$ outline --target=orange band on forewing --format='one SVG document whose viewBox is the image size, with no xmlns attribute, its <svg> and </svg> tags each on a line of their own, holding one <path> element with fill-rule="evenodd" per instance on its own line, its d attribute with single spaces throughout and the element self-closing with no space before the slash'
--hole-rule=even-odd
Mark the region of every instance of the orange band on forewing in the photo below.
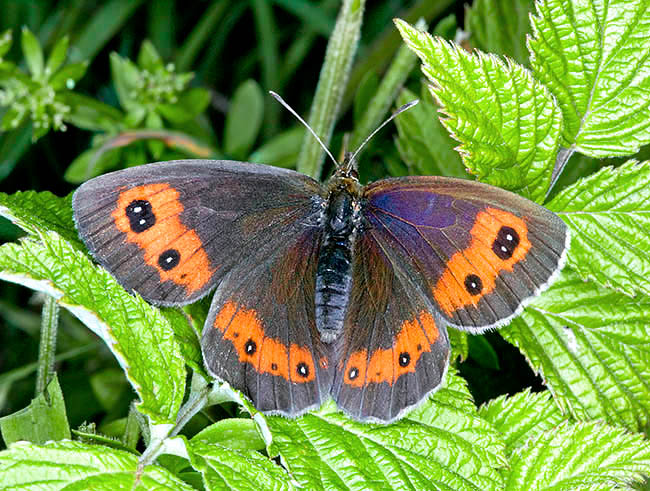
<svg viewBox="0 0 650 491">
<path fill-rule="evenodd" d="M 276 339 L 265 336 L 262 322 L 254 309 L 239 309 L 235 303 L 230 301 L 225 303 L 214 319 L 213 326 L 224 334 L 224 339 L 231 341 L 238 355 L 239 361 L 243 363 L 250 363 L 258 373 L 266 373 L 284 378 L 286 380 L 297 383 L 312 382 L 315 378 L 315 367 L 313 357 L 308 348 L 292 343 L 289 348 Z"/>
<path fill-rule="evenodd" d="M 178 285 L 184 286 L 188 296 L 206 286 L 214 272 L 197 232 L 186 227 L 180 220 L 180 215 L 184 208 L 179 199 L 179 192 L 166 183 L 158 183 L 133 188 L 120 192 L 116 207 L 112 214 L 116 227 L 125 234 L 128 242 L 133 243 L 143 250 L 145 263 L 157 270 L 162 282 L 169 280 Z M 152 213 L 155 217 L 155 224 L 148 229 L 138 233 L 133 231 L 125 210 L 135 200 L 147 201 L 151 206 Z M 159 260 L 161 253 L 171 249 L 176 250 L 180 255 L 179 264 L 167 271 L 160 267 Z"/>
<path fill-rule="evenodd" d="M 531 248 L 531 244 L 528 238 L 528 229 L 524 220 L 511 213 L 493 208 L 489 208 L 477 214 L 474 224 L 470 232 L 471 238 L 469 246 L 465 250 L 454 253 L 446 265 L 446 269 L 432 290 L 435 300 L 443 311 L 449 316 L 461 308 L 472 305 L 476 306 L 482 297 L 494 291 L 499 274 L 504 271 L 512 272 L 515 264 L 524 259 Z M 493 252 L 492 246 L 498 235 L 499 231 L 503 227 L 509 227 L 516 231 L 519 237 L 519 243 L 510 258 L 502 259 Z M 471 294 L 465 286 L 465 278 L 469 275 L 476 275 L 482 283 L 482 288 L 479 294 Z"/>
<path fill-rule="evenodd" d="M 344 382 L 349 385 L 360 388 L 369 383 L 380 383 L 385 382 L 391 385 L 396 382 L 399 377 L 407 373 L 415 372 L 416 364 L 424 352 L 430 352 L 432 346 L 438 338 L 439 332 L 431 315 L 425 311 L 421 311 L 418 319 L 403 322 L 397 335 L 394 340 L 393 347 L 388 349 L 378 349 L 372 353 L 369 360 L 366 349 L 352 353 L 345 366 Z"/>
</svg>

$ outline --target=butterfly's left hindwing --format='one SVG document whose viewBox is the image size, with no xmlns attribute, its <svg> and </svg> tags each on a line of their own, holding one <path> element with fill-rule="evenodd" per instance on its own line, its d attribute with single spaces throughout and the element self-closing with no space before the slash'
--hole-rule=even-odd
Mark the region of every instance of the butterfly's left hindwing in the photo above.
<svg viewBox="0 0 650 491">
<path fill-rule="evenodd" d="M 320 212 L 321 188 L 316 181 L 296 172 L 260 165 L 229 161 L 198 161 L 194 160 L 157 163 L 107 174 L 84 183 L 75 193 L 73 199 L 74 218 L 81 237 L 97 260 L 112 273 L 127 290 L 134 290 L 153 303 L 165 305 L 180 305 L 189 303 L 205 295 L 235 266 L 244 261 L 257 261 L 262 246 L 277 240 L 287 226 L 294 222 L 316 223 Z"/>
<path fill-rule="evenodd" d="M 373 236 L 373 229 L 362 232 L 357 242 L 353 272 L 353 285 L 342 336 L 335 344 L 337 359 L 332 395 L 338 406 L 355 420 L 386 423 L 399 418 L 410 408 L 418 404 L 427 395 L 439 388 L 447 368 L 450 349 L 445 325 L 430 303 L 412 284 L 409 279 L 397 272 L 390 252 L 383 249 Z"/>
</svg>

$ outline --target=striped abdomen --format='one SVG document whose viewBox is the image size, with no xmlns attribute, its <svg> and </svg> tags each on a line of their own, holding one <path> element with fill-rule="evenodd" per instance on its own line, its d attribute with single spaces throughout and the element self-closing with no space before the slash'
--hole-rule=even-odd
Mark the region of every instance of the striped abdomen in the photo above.
<svg viewBox="0 0 650 491">
<path fill-rule="evenodd" d="M 358 216 L 352 195 L 343 190 L 332 195 L 325 213 L 324 233 L 323 240 L 320 250 L 317 270 L 315 299 L 316 307 L 316 325 L 323 341 L 332 342 L 342 330 L 352 284 L 352 256 L 358 220 Z"/>
</svg>

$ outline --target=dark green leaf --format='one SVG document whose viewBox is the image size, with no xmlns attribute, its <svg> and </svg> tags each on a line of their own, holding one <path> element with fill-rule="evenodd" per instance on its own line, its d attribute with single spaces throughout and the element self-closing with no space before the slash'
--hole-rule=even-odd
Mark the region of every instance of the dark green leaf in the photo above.
<svg viewBox="0 0 650 491">
<path fill-rule="evenodd" d="M 48 441 L 69 439 L 71 434 L 66 414 L 65 403 L 55 372 L 44 393 L 40 394 L 31 402 L 29 406 L 13 414 L 0 418 L 0 430 L 6 445 L 23 440 L 38 444 L 42 444 Z"/>
<path fill-rule="evenodd" d="M 226 119 L 224 137 L 224 148 L 227 153 L 239 159 L 244 159 L 248 154 L 258 135 L 264 112 L 264 99 L 261 90 L 255 81 L 249 80 L 238 87 L 233 97 Z"/>
<path fill-rule="evenodd" d="M 21 42 L 24 57 L 29 70 L 32 76 L 37 79 L 43 76 L 44 62 L 42 49 L 39 42 L 31 31 L 27 27 L 23 27 L 22 31 Z"/>
</svg>

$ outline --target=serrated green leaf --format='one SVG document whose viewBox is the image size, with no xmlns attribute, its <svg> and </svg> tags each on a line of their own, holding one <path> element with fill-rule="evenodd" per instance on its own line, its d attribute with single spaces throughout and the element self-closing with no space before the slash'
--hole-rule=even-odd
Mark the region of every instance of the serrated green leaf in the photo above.
<svg viewBox="0 0 650 491">
<path fill-rule="evenodd" d="M 513 62 L 505 63 L 495 56 L 482 53 L 470 54 L 458 46 L 415 29 L 403 21 L 397 19 L 396 24 L 404 40 L 423 62 L 422 70 L 432 84 L 431 91 L 442 107 L 441 111 L 448 116 L 443 122 L 454 138 L 461 142 L 459 149 L 465 166 L 482 181 L 517 192 L 538 202 L 543 200 L 549 186 L 562 128 L 562 115 L 548 89 L 534 79 L 528 70 Z"/>
<path fill-rule="evenodd" d="M 650 474 L 650 443 L 639 434 L 629 434 L 623 429 L 608 426 L 598 422 L 576 424 L 566 423 L 554 429 L 542 432 L 526 445 L 515 451 L 511 461 L 511 470 L 505 490 L 523 490 L 618 489 L 624 488 L 630 489 L 629 484 L 643 482 L 643 476 Z"/>
<path fill-rule="evenodd" d="M 418 489 L 477 490 L 502 489 L 503 484 L 499 469 L 505 464 L 504 445 L 493 427 L 478 416 L 464 381 L 450 368 L 444 387 L 429 400 L 399 421 L 390 425 L 363 424 L 352 421 L 336 410 L 334 403 L 327 403 L 318 411 L 293 420 L 277 417 L 266 418 L 273 441 L 269 449 L 271 455 L 279 454 L 292 476 L 302 486 L 308 489 Z"/>
<path fill-rule="evenodd" d="M 572 237 L 568 259 L 570 266 L 585 278 L 593 279 L 602 285 L 615 288 L 631 296 L 640 292 L 650 295 L 650 185 L 650 162 L 630 161 L 617 168 L 607 167 L 561 191 L 547 206 L 561 217 L 571 229 Z"/>
<path fill-rule="evenodd" d="M 58 300 L 59 304 L 69 310 L 105 341 L 126 373 L 128 379 L 140 397 L 139 411 L 149 416 L 153 423 L 173 424 L 184 395 L 185 383 L 185 370 L 183 357 L 171 327 L 159 310 L 149 305 L 138 296 L 130 296 L 105 269 L 93 265 L 88 257 L 77 250 L 55 233 L 41 233 L 41 240 L 26 239 L 17 244 L 6 244 L 0 247 L 0 278 L 48 293 Z"/>
<path fill-rule="evenodd" d="M 504 438 L 508 455 L 521 446 L 528 440 L 559 425 L 562 421 L 566 419 L 547 391 L 534 393 L 526 389 L 510 397 L 505 395 L 497 397 L 479 408 L 479 415 L 494 425 Z"/>
<path fill-rule="evenodd" d="M 420 174 L 427 175 L 442 175 L 450 177 L 469 177 L 463 166 L 460 156 L 454 149 L 455 143 L 440 122 L 437 111 L 438 107 L 429 92 L 425 88 L 418 104 L 400 115 L 395 121 L 398 130 L 397 147 L 403 159 Z M 402 105 L 417 99 L 417 95 L 405 88 L 397 98 L 397 104 Z"/>
<path fill-rule="evenodd" d="M 191 465 L 201 473 L 206 490 L 220 490 L 224 489 L 257 491 L 271 489 L 291 489 L 289 476 L 283 468 L 275 464 L 268 458 L 253 450 L 236 450 L 214 443 L 210 444 L 200 440 L 193 440 L 187 444 Z"/>
<path fill-rule="evenodd" d="M 0 429 L 6 445 L 22 440 L 38 444 L 53 440 L 70 439 L 70 431 L 63 397 L 56 373 L 54 373 L 43 394 L 39 394 L 36 398 L 32 400 L 29 406 L 10 415 L 0 418 Z M 4 482 L 0 476 L 0 483 Z"/>
<path fill-rule="evenodd" d="M 237 158 L 245 158 L 257 138 L 263 117 L 264 111 L 264 99 L 260 88 L 254 80 L 247 80 L 238 87 L 233 96 L 226 120 L 224 134 L 224 148 L 227 153 Z"/>
<path fill-rule="evenodd" d="M 144 468 L 136 487 L 138 459 L 134 454 L 100 445 L 92 445 L 70 441 L 62 441 L 39 445 L 20 442 L 14 444 L 7 450 L 0 452 L 0 481 L 5 489 L 71 490 L 146 490 L 151 489 L 177 491 L 193 491 L 193 488 L 162 467 L 151 465 Z"/>
<path fill-rule="evenodd" d="M 44 62 L 42 49 L 39 42 L 31 31 L 26 27 L 22 28 L 21 42 L 23 54 L 30 73 L 35 78 L 39 78 L 43 75 Z"/>
<path fill-rule="evenodd" d="M 462 362 L 468 358 L 469 348 L 468 336 L 466 332 L 456 329 L 452 328 L 448 328 L 448 334 L 451 346 L 452 351 L 452 355 L 450 357 L 451 361 L 459 357 Z"/>
<path fill-rule="evenodd" d="M 526 35 L 531 32 L 529 15 L 534 3 L 530 0 L 474 0 L 473 4 L 465 11 L 465 29 L 470 35 L 470 40 L 473 46 L 486 52 L 508 56 L 523 65 L 527 65 L 529 53 L 526 44 Z"/>
<path fill-rule="evenodd" d="M 24 192 L 17 192 L 11 195 L 0 193 L 0 215 L 7 218 L 30 234 L 37 234 L 48 230 L 56 232 L 78 249 L 85 249 L 78 237 L 73 221 L 71 204 L 72 194 L 62 198 L 58 197 L 47 191 L 41 192 L 28 191 Z"/>
<path fill-rule="evenodd" d="M 525 309 L 522 315 L 500 331 L 503 336 L 522 351 L 535 371 L 541 374 L 557 403 L 568 410 L 576 419 L 583 420 L 602 418 L 613 424 L 625 426 L 633 430 L 640 430 L 650 424 L 650 296 L 633 299 L 615 291 L 603 288 L 592 282 L 586 282 L 566 267 L 550 288 Z"/>
<path fill-rule="evenodd" d="M 52 76 L 61 66 L 64 62 L 66 58 L 68 49 L 69 42 L 67 36 L 62 36 L 55 44 L 48 58 L 45 68 L 45 76 L 48 78 Z"/>
<path fill-rule="evenodd" d="M 580 3 L 567 0 L 546 0 L 537 4 L 537 13 L 532 18 L 535 35 L 530 41 L 531 63 L 536 77 L 548 86 L 556 98 L 564 116 L 565 125 L 563 134 L 564 146 L 574 145 L 579 152 L 596 157 L 634 154 L 642 144 L 650 143 L 650 65 L 648 61 L 650 54 L 650 19 L 647 0 L 586 0 Z"/>
</svg>

